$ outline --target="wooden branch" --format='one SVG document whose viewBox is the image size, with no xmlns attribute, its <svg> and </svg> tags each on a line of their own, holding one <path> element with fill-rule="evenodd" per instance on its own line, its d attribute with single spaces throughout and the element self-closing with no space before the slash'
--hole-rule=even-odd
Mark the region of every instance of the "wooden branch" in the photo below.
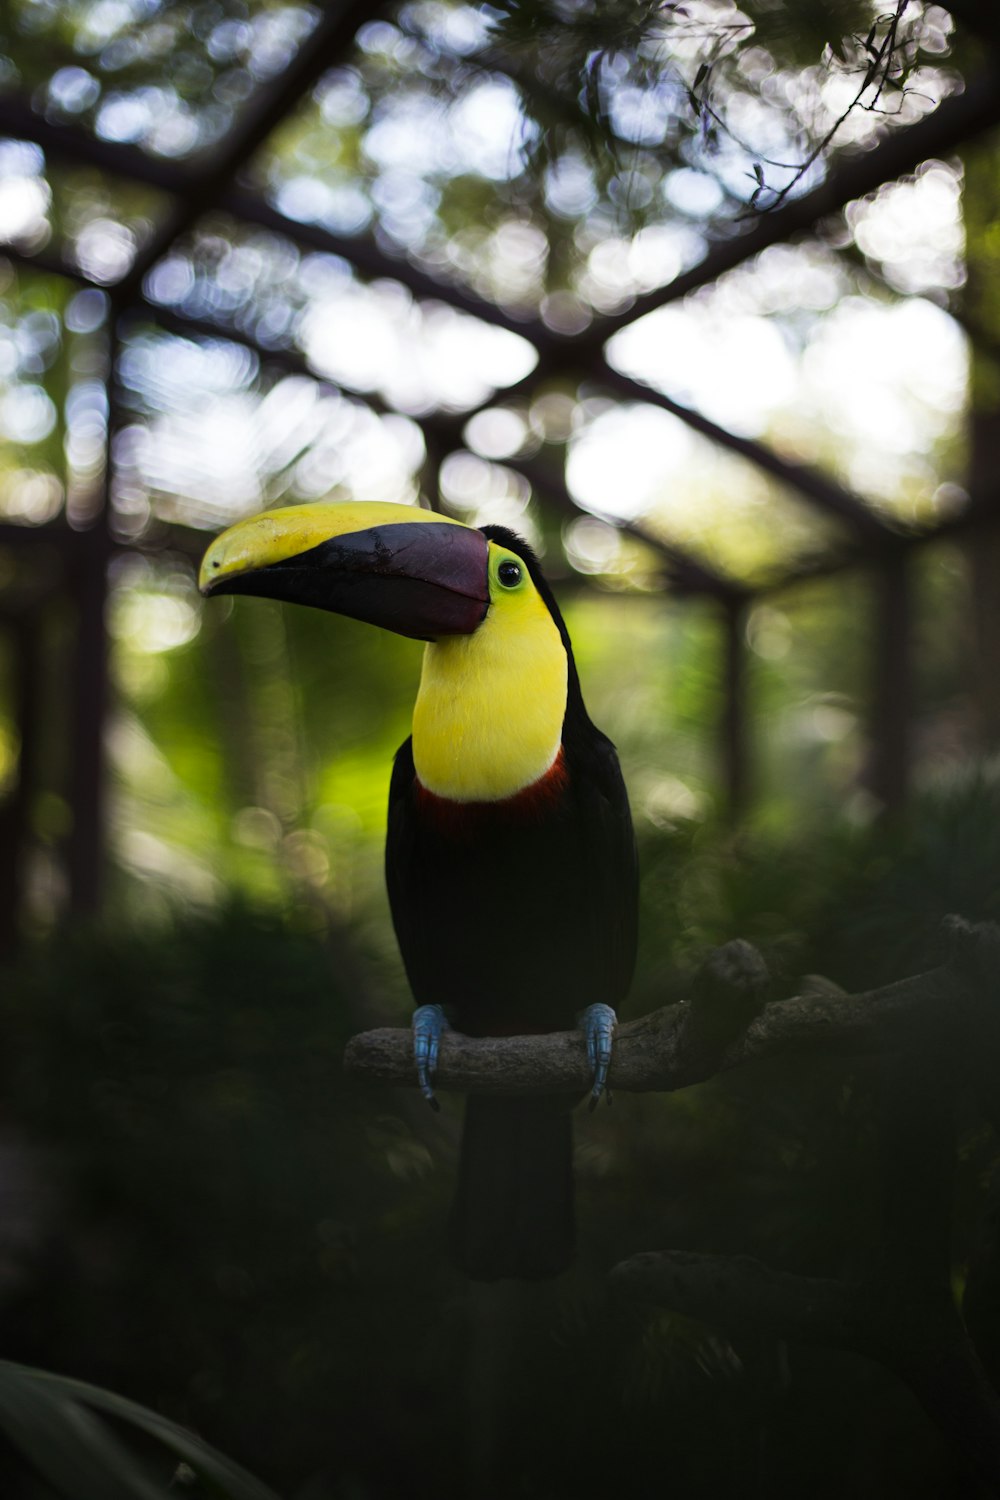
<svg viewBox="0 0 1000 1500">
<path fill-rule="evenodd" d="M 881 1055 L 884 1061 L 881 1113 L 882 1232 L 880 1250 L 863 1280 L 848 1282 L 778 1272 L 750 1258 L 673 1251 L 638 1254 L 615 1267 L 611 1281 L 620 1294 L 696 1317 L 735 1337 L 767 1337 L 849 1349 L 878 1360 L 907 1383 L 953 1448 L 958 1462 L 1000 1500 L 1000 1399 L 964 1326 L 951 1289 L 950 1232 L 955 1151 L 954 1102 L 958 1083 L 995 1075 L 1000 1038 L 995 992 L 1000 966 L 1000 928 L 948 918 L 943 926 L 949 962 L 932 971 L 860 994 L 846 995 L 818 985 L 811 992 L 765 1006 L 768 975 L 759 954 L 747 943 L 733 942 L 712 952 L 695 979 L 691 1000 L 671 1005 L 619 1028 L 612 1071 L 614 1087 L 629 1091 L 676 1090 L 752 1061 L 789 1055 Z M 438 1086 L 485 1092 L 585 1091 L 590 1082 L 582 1038 L 574 1032 L 532 1037 L 471 1039 L 450 1033 L 442 1041 Z M 385 1029 L 356 1036 L 347 1049 L 346 1069 L 363 1082 L 415 1084 L 410 1033 Z"/>
<path fill-rule="evenodd" d="M 733 1000 L 739 989 L 739 979 L 712 999 L 678 1002 L 622 1025 L 617 1030 L 611 1080 L 614 1088 L 626 1092 L 675 1091 L 753 1061 L 784 1055 L 875 1054 L 893 1050 L 916 1027 L 951 1028 L 977 1007 L 982 982 L 974 958 L 978 931 L 962 924 L 948 931 L 955 945 L 950 962 L 937 969 L 858 995 L 804 994 L 768 1005 L 750 1019 Z M 590 1082 L 582 1035 L 574 1031 L 532 1036 L 472 1039 L 451 1032 L 442 1039 L 436 1087 L 469 1092 L 519 1093 L 584 1091 Z M 386 1028 L 359 1034 L 348 1045 L 344 1064 L 350 1075 L 365 1083 L 416 1086 L 410 1031 Z M 749 944 L 730 943 L 714 952 L 708 967 L 761 962 Z M 705 1045 L 706 1005 L 717 1022 L 728 1006 L 734 1014 L 719 1026 L 710 1046 Z M 966 941 L 967 960 L 957 950 Z"/>
</svg>

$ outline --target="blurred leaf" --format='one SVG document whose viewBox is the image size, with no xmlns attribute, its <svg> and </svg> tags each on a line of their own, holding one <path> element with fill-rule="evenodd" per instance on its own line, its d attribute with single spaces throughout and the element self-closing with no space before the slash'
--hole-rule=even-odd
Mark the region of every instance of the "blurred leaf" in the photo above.
<svg viewBox="0 0 1000 1500">
<path fill-rule="evenodd" d="M 167 1488 L 149 1480 L 101 1421 L 80 1407 L 81 1402 L 136 1428 L 159 1441 L 228 1500 L 278 1500 L 271 1489 L 191 1433 L 154 1411 L 116 1394 L 83 1382 L 0 1360 L 0 1424 L 48 1481 L 74 1500 L 163 1500 Z"/>
<path fill-rule="evenodd" d="M 143 1475 L 103 1422 L 82 1408 L 75 1400 L 44 1388 L 38 1378 L 39 1373 L 4 1361 L 0 1365 L 0 1424 L 12 1441 L 51 1485 L 74 1500 L 163 1500 L 166 1491 Z"/>
</svg>

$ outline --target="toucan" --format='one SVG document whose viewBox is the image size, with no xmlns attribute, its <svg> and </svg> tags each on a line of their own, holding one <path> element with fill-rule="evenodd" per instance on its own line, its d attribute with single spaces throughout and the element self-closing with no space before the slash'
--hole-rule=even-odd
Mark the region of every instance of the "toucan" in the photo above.
<svg viewBox="0 0 1000 1500">
<path fill-rule="evenodd" d="M 592 1105 L 606 1087 L 616 1015 L 630 985 L 636 946 L 637 864 L 627 795 L 614 746 L 587 715 L 566 625 L 531 547 L 504 526 L 473 527 L 434 512 L 399 504 L 339 502 L 287 506 L 235 524 L 209 545 L 198 580 L 204 594 L 247 594 L 320 607 L 426 642 L 411 735 L 396 753 L 390 782 L 385 873 L 395 931 L 414 999 L 414 1055 L 419 1084 L 431 1104 L 440 1037 L 450 1027 L 473 1037 L 541 1033 L 583 1026 L 593 1075 Z M 472 1279 L 542 1279 L 562 1272 L 572 1259 L 574 1239 L 571 1112 L 575 1096 L 471 1095 L 467 1100 L 452 1226 L 456 1262 Z"/>
</svg>

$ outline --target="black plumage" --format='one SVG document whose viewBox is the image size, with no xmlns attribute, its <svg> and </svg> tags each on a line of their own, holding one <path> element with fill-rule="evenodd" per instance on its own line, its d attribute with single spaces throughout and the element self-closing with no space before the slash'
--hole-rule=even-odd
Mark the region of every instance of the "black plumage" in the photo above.
<svg viewBox="0 0 1000 1500">
<path fill-rule="evenodd" d="M 425 791 L 416 780 L 410 739 L 397 752 L 390 788 L 385 874 L 397 937 L 417 1005 L 441 1004 L 454 1028 L 471 1035 L 501 1035 L 569 1029 L 585 1006 L 599 1001 L 618 1009 L 628 990 L 635 957 L 637 869 L 628 800 L 613 744 L 592 723 L 585 709 L 566 626 L 530 547 L 505 528 L 485 527 L 485 535 L 522 558 L 559 631 L 568 656 L 568 688 L 560 757 L 550 777 L 505 802 L 450 803 Z M 536 1098 L 472 1096 L 468 1101 L 454 1217 L 455 1250 L 460 1265 L 474 1278 L 541 1277 L 561 1271 L 573 1255 L 570 1095 Z"/>
</svg>

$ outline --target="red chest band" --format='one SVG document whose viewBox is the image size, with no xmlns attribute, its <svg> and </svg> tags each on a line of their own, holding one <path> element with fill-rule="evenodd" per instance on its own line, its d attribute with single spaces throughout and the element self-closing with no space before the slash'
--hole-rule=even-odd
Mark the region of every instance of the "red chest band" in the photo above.
<svg viewBox="0 0 1000 1500">
<path fill-rule="evenodd" d="M 455 836 L 467 836 L 496 824 L 509 826 L 511 822 L 532 822 L 554 809 L 567 789 L 569 780 L 563 749 L 561 745 L 555 759 L 548 771 L 536 781 L 508 798 L 496 801 L 454 801 L 432 792 L 415 779 L 414 787 L 416 803 L 420 813 L 442 830 Z"/>
</svg>

